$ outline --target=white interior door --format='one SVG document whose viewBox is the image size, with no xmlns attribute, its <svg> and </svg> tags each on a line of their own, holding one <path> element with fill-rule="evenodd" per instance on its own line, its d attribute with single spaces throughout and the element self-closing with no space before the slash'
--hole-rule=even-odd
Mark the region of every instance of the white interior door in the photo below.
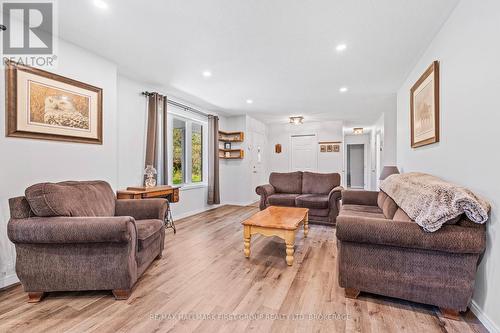
<svg viewBox="0 0 500 333">
<path fill-rule="evenodd" d="M 252 183 L 253 189 L 260 185 L 267 183 L 267 181 L 265 178 L 264 152 L 265 144 L 265 138 L 264 134 L 252 132 L 251 147 L 251 152 L 250 156 L 252 171 Z"/>
<path fill-rule="evenodd" d="M 290 171 L 306 171 L 317 172 L 318 165 L 317 156 L 317 140 L 316 135 L 303 135 L 299 136 L 292 136 L 291 140 Z"/>
</svg>

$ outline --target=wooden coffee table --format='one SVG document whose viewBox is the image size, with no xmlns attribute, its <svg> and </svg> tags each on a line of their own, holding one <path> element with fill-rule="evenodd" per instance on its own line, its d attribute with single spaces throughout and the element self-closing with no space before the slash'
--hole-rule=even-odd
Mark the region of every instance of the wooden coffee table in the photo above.
<svg viewBox="0 0 500 333">
<path fill-rule="evenodd" d="M 271 206 L 257 213 L 248 219 L 242 222 L 244 229 L 244 253 L 246 258 L 250 258 L 250 243 L 252 234 L 260 234 L 266 236 L 277 236 L 284 240 L 286 244 L 286 261 L 289 266 L 293 265 L 294 257 L 294 247 L 296 231 L 302 223 L 304 227 L 304 237 L 307 237 L 308 231 L 308 208 L 303 208 Z"/>
</svg>

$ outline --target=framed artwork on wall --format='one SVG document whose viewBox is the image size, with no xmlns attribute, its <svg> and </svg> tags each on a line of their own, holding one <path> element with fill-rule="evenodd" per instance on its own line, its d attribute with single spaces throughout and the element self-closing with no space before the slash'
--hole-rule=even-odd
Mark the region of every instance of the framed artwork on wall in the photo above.
<svg viewBox="0 0 500 333">
<path fill-rule="evenodd" d="M 94 86 L 49 72 L 48 72 L 9 61 L 5 63 L 7 106 L 6 113 L 7 117 L 6 136 L 26 138 L 76 142 L 83 143 L 102 144 L 102 89 Z"/>
<path fill-rule="evenodd" d="M 333 146 L 333 152 L 340 152 L 340 145 L 336 144 L 334 145 Z"/>
<path fill-rule="evenodd" d="M 326 145 L 320 145 L 320 152 L 325 153 L 326 151 Z"/>
<path fill-rule="evenodd" d="M 333 152 L 333 145 L 332 144 L 328 144 L 327 147 L 327 152 Z"/>
<path fill-rule="evenodd" d="M 414 85 L 411 89 L 410 96 L 410 115 L 411 137 L 411 147 L 415 148 L 438 142 L 439 142 L 439 61 L 434 61 Z"/>
</svg>

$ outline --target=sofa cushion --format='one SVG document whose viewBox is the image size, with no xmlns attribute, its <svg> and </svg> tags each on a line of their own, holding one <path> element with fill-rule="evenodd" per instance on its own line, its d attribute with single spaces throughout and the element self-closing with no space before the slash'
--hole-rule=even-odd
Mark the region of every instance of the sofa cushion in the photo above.
<svg viewBox="0 0 500 333">
<path fill-rule="evenodd" d="M 388 195 L 384 202 L 382 208 L 383 213 L 385 217 L 385 218 L 389 219 L 393 219 L 393 218 L 395 214 L 398 209 L 398 207 L 394 200 L 390 197 Z"/>
<path fill-rule="evenodd" d="M 57 183 L 41 183 L 29 186 L 24 193 L 32 211 L 39 217 L 61 216 L 86 217 L 99 216 L 114 216 L 115 210 L 115 196 L 113 191 L 108 183 L 103 181 L 68 181 Z"/>
<path fill-rule="evenodd" d="M 268 201 L 270 205 L 281 206 L 285 206 L 294 207 L 295 205 L 295 199 L 301 194 L 293 194 L 280 193 L 276 194 L 273 194 L 268 197 Z"/>
<path fill-rule="evenodd" d="M 329 207 L 329 196 L 326 194 L 302 194 L 304 195 L 299 195 L 295 200 L 295 205 L 298 207 L 308 208 L 315 209 L 325 209 Z"/>
<path fill-rule="evenodd" d="M 340 175 L 337 173 L 320 173 L 304 172 L 302 178 L 302 193 L 307 194 L 328 194 L 335 187 L 340 185 Z"/>
<path fill-rule="evenodd" d="M 160 233 L 159 232 L 164 226 L 164 222 L 158 219 L 148 219 L 144 220 L 137 220 L 135 221 L 137 229 L 138 246 L 138 250 L 141 251 L 146 248 L 159 237 Z"/>
<path fill-rule="evenodd" d="M 310 209 L 309 210 L 309 219 L 311 219 L 311 217 L 328 217 L 330 213 L 330 209 L 316 209 L 312 208 Z"/>
<path fill-rule="evenodd" d="M 342 205 L 341 209 L 338 216 L 358 216 L 362 217 L 381 218 L 385 219 L 383 212 L 380 208 L 374 206 L 358 205 L 349 204 L 345 205 Z"/>
<path fill-rule="evenodd" d="M 270 184 L 274 187 L 276 193 L 291 193 L 289 194 L 297 193 L 302 194 L 302 175 L 303 173 L 299 171 L 299 172 L 282 173 L 278 173 L 274 172 L 270 174 L 269 180 Z"/>
<path fill-rule="evenodd" d="M 377 199 L 377 204 L 380 209 L 382 209 L 385 201 L 388 197 L 388 196 L 385 192 L 381 191 L 379 191 Z"/>
<path fill-rule="evenodd" d="M 400 208 L 399 207 L 396 211 L 394 217 L 393 215 L 393 220 L 398 221 L 412 222 L 412 221 L 408 215 Z"/>
</svg>

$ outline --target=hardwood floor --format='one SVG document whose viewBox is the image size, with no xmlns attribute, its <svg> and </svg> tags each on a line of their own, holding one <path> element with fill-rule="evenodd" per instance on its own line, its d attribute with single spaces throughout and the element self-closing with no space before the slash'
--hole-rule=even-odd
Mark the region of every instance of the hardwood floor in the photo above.
<svg viewBox="0 0 500 333">
<path fill-rule="evenodd" d="M 443 318 L 437 308 L 363 293 L 355 300 L 345 298 L 343 290 L 337 285 L 335 228 L 311 225 L 308 238 L 304 239 L 302 231 L 297 234 L 294 266 L 288 267 L 284 259 L 285 243 L 278 239 L 256 236 L 252 238 L 252 251 L 250 259 L 245 259 L 243 252 L 243 239 L 241 221 L 257 211 L 256 207 L 226 206 L 177 221 L 177 235 L 167 232 L 165 248 L 162 259 L 154 262 L 137 284 L 128 301 L 115 301 L 110 291 L 49 293 L 40 304 L 29 304 L 20 285 L 0 292 L 0 332 L 240 332 L 244 331 L 267 332 L 487 332 L 469 310 L 461 321 L 454 321 Z M 254 318 L 256 314 L 267 315 L 267 318 Z"/>
</svg>

